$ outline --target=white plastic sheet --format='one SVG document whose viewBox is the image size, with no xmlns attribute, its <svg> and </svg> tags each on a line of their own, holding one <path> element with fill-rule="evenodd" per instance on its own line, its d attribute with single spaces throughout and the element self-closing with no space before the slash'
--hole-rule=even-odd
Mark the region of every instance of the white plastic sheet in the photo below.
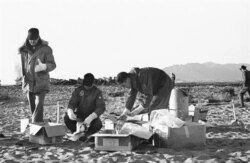
<svg viewBox="0 0 250 163">
<path fill-rule="evenodd" d="M 125 123 L 124 124 L 119 132 L 119 134 L 125 134 L 137 136 L 137 137 L 145 139 L 149 139 L 153 134 L 154 133 L 147 128 L 137 124 L 127 122 Z"/>
<path fill-rule="evenodd" d="M 167 109 L 161 109 L 159 110 L 155 110 L 151 112 L 150 119 L 150 123 L 152 127 L 156 130 L 166 131 L 168 127 L 173 128 L 178 128 L 182 127 L 185 123 L 185 122 L 171 114 L 169 112 Z"/>
</svg>

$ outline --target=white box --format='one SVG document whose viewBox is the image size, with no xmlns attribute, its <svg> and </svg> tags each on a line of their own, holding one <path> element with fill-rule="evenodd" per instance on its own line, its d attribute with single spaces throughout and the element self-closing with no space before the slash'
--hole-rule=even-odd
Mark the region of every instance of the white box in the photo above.
<svg viewBox="0 0 250 163">
<path fill-rule="evenodd" d="M 167 131 L 156 131 L 156 133 L 154 137 L 154 140 L 155 146 L 162 148 L 171 147 L 181 147 L 200 146 L 205 146 L 206 142 L 206 126 L 198 123 L 190 122 L 186 122 L 186 124 L 180 128 L 169 128 L 169 126 Z"/>
</svg>

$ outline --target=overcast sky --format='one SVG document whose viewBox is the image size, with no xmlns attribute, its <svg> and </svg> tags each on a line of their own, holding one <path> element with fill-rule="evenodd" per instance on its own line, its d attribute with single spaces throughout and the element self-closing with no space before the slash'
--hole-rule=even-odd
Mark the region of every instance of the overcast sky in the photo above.
<svg viewBox="0 0 250 163">
<path fill-rule="evenodd" d="M 17 50 L 24 42 L 27 36 L 28 28 L 35 27 L 39 28 L 41 38 L 48 41 L 53 50 L 57 68 L 51 73 L 51 77 L 65 79 L 82 77 L 86 72 L 91 72 L 97 77 L 105 77 L 114 76 L 121 71 L 128 71 L 133 67 L 143 67 L 147 66 L 163 68 L 177 64 L 213 62 L 222 64 L 229 63 L 250 63 L 250 2 L 247 0 L 0 0 L 0 78 L 2 84 L 13 82 L 16 77 L 15 66 L 21 57 L 17 55 Z"/>
</svg>

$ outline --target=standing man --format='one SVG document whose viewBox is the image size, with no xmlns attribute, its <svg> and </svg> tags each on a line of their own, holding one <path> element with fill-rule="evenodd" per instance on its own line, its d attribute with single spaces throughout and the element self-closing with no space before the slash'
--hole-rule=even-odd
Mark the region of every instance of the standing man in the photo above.
<svg viewBox="0 0 250 163">
<path fill-rule="evenodd" d="M 84 141 L 85 141 L 93 134 L 99 131 L 102 127 L 102 123 L 99 117 L 99 116 L 103 114 L 106 108 L 105 107 L 105 103 L 103 99 L 102 92 L 97 87 L 93 85 L 95 79 L 93 74 L 89 73 L 88 73 L 84 75 L 82 86 L 81 86 L 75 89 L 70 99 L 68 106 L 67 112 L 64 117 L 64 121 L 67 127 L 71 132 L 76 134 L 80 133 L 79 140 Z"/>
<path fill-rule="evenodd" d="M 245 107 L 244 102 L 244 98 L 243 98 L 245 93 L 248 92 L 248 93 L 250 97 L 250 70 L 249 72 L 246 68 L 246 66 L 242 65 L 240 69 L 242 73 L 243 82 L 243 86 L 240 92 L 239 96 L 241 107 Z"/>
<path fill-rule="evenodd" d="M 122 115 L 131 115 L 133 116 L 138 114 L 143 111 L 147 111 L 150 115 L 151 111 L 159 109 L 169 108 L 169 102 L 171 91 L 173 87 L 173 83 L 170 77 L 162 70 L 156 68 L 148 67 L 146 68 L 133 68 L 129 73 L 125 72 L 120 72 L 117 76 L 117 82 L 123 86 L 129 88 L 130 90 L 129 96 L 126 102 L 126 107 L 123 112 Z M 134 110 L 132 111 L 133 106 L 138 92 L 139 92 L 145 95 L 142 98 L 141 105 Z"/>
<path fill-rule="evenodd" d="M 23 74 L 22 87 L 23 91 L 27 94 L 27 96 L 32 115 L 32 123 L 43 122 L 43 108 L 45 96 L 49 91 L 49 84 L 50 78 L 49 73 L 56 68 L 56 64 L 54 60 L 54 56 L 53 56 L 51 47 L 48 46 L 48 42 L 45 41 L 40 38 L 39 31 L 37 28 L 32 28 L 28 30 L 28 35 L 24 44 L 24 45 L 19 48 L 19 53 L 21 54 L 22 76 Z"/>
</svg>

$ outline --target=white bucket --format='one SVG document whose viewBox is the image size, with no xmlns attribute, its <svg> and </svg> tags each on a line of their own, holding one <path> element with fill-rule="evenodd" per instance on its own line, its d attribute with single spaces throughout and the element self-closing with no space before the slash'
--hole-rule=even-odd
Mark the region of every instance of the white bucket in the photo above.
<svg viewBox="0 0 250 163">
<path fill-rule="evenodd" d="M 182 90 L 177 88 L 173 88 L 171 92 L 171 94 L 169 102 L 170 113 L 175 116 L 183 120 L 185 120 L 189 115 L 188 104 L 189 98 L 187 94 Z"/>
</svg>

